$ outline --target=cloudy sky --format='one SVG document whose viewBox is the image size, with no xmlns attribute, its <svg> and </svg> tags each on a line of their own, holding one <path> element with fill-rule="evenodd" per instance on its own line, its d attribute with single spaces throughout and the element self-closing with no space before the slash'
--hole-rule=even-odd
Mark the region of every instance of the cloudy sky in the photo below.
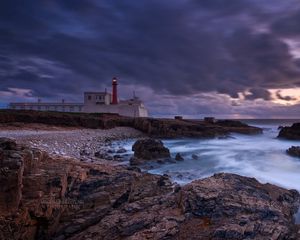
<svg viewBox="0 0 300 240">
<path fill-rule="evenodd" d="M 67 101 L 82 102 L 82 91 L 95 90 L 103 91 L 105 87 L 110 88 L 112 76 L 118 76 L 121 99 L 131 97 L 134 89 L 139 97 L 144 100 L 152 115 L 170 115 L 179 114 L 193 116 L 210 115 L 218 117 L 223 116 L 229 117 L 292 118 L 300 117 L 300 0 L 294 0 L 105 0 L 3 0 L 0 4 L 0 102 L 3 107 L 10 101 L 36 101 L 38 97 L 45 101 L 59 101 L 64 97 Z"/>
</svg>

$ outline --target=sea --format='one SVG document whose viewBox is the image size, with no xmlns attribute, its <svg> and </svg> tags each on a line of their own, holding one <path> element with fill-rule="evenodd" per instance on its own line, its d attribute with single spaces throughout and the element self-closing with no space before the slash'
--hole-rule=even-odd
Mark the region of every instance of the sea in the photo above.
<svg viewBox="0 0 300 240">
<path fill-rule="evenodd" d="M 297 189 L 300 193 L 300 159 L 292 157 L 286 154 L 286 150 L 292 146 L 300 146 L 300 141 L 290 141 L 277 138 L 279 131 L 278 126 L 289 126 L 296 122 L 300 122 L 300 119 L 274 120 L 250 119 L 252 120 L 239 120 L 250 125 L 259 127 L 263 129 L 263 134 L 253 135 L 231 134 L 229 138 L 215 139 L 194 139 L 184 138 L 186 139 L 163 140 L 165 146 L 169 148 L 173 158 L 179 152 L 185 160 L 172 164 L 155 164 L 145 170 L 151 173 L 158 174 L 167 174 L 171 176 L 172 180 L 180 184 L 186 184 L 194 180 L 212 176 L 213 174 L 222 172 L 229 173 L 233 173 L 249 177 L 254 177 L 262 183 L 271 183 L 289 189 Z M 125 148 L 130 152 L 133 141 L 126 142 Z M 296 217 L 296 221 L 300 223 L 300 210 Z M 192 154 L 198 155 L 198 159 L 193 159 Z"/>
<path fill-rule="evenodd" d="M 165 146 L 169 148 L 173 158 L 178 152 L 183 156 L 184 160 L 173 164 L 153 164 L 151 169 L 147 169 L 150 173 L 159 174 L 168 174 L 176 182 L 180 184 L 185 184 L 197 179 L 208 177 L 220 172 L 235 173 L 243 176 L 254 177 L 263 183 L 272 183 L 290 189 L 297 189 L 300 193 L 300 159 L 292 157 L 286 154 L 286 150 L 290 147 L 300 145 L 300 141 L 290 141 L 277 138 L 279 131 L 278 126 L 289 126 L 296 122 L 300 122 L 300 120 L 291 119 L 287 120 L 254 120 L 239 120 L 250 125 L 259 127 L 263 129 L 263 134 L 254 135 L 232 134 L 227 138 L 215 139 L 191 139 L 187 138 L 170 140 L 168 139 L 162 140 Z M 132 140 L 125 143 L 125 149 L 132 153 L 131 148 L 135 140 Z M 197 160 L 193 159 L 192 154 L 199 156 Z"/>
</svg>

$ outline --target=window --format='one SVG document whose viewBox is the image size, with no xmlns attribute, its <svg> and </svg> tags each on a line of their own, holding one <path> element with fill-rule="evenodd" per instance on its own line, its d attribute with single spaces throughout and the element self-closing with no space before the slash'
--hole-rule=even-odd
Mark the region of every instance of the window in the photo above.
<svg viewBox="0 0 300 240">
<path fill-rule="evenodd" d="M 88 100 L 91 100 L 92 98 L 90 94 L 88 97 Z"/>
</svg>

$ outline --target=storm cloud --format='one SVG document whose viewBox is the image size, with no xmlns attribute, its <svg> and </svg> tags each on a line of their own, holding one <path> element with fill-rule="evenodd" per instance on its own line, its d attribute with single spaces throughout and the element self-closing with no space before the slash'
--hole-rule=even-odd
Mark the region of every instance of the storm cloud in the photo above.
<svg viewBox="0 0 300 240">
<path fill-rule="evenodd" d="M 183 100 L 200 94 L 211 93 L 224 95 L 237 100 L 242 94 L 247 102 L 262 99 L 267 102 L 273 99 L 268 89 L 276 89 L 300 87 L 300 72 L 299 59 L 293 55 L 287 40 L 296 41 L 300 36 L 299 22 L 300 8 L 295 0 L 204 0 L 128 1 L 66 0 L 22 1 L 12 0 L 0 2 L 0 91 L 5 92 L 12 88 L 31 89 L 33 97 L 41 97 L 52 100 L 66 97 L 73 101 L 79 101 L 84 90 L 97 89 L 101 90 L 109 86 L 112 76 L 120 77 L 120 86 L 135 86 L 140 96 L 145 95 L 145 91 L 152 92 L 158 99 L 165 95 L 174 96 Z M 160 109 L 151 98 L 145 100 L 151 109 Z M 211 107 L 201 103 L 200 107 L 209 113 Z M 232 105 L 228 99 L 228 107 Z M 184 110 L 174 108 L 179 112 Z"/>
</svg>

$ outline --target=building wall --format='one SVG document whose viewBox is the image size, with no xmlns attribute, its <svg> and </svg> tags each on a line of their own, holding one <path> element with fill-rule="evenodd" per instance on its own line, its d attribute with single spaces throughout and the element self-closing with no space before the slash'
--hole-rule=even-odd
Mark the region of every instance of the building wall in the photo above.
<svg viewBox="0 0 300 240">
<path fill-rule="evenodd" d="M 14 103 L 10 104 L 10 109 L 23 110 L 49 111 L 68 112 L 72 112 L 101 113 L 116 113 L 124 116 L 137 117 L 148 117 L 148 112 L 144 105 L 140 103 L 132 103 L 128 101 L 124 101 L 124 102 L 116 105 L 96 104 L 88 104 L 84 105 L 80 104 L 56 104 L 46 103 L 42 104 L 42 103 L 37 104 L 33 103 Z"/>
<path fill-rule="evenodd" d="M 85 92 L 84 95 L 84 104 L 80 103 L 64 103 L 66 102 L 58 103 L 44 103 L 40 102 L 36 103 L 11 103 L 9 108 L 20 110 L 28 110 L 47 111 L 70 112 L 75 112 L 98 113 L 116 113 L 124 116 L 137 117 L 148 117 L 148 112 L 144 105 L 138 98 L 134 98 L 129 100 L 121 101 L 117 104 L 111 104 L 111 93 L 102 92 Z"/>
<path fill-rule="evenodd" d="M 111 101 L 111 95 L 110 93 L 100 92 L 85 92 L 84 95 L 84 105 L 110 105 Z"/>
<path fill-rule="evenodd" d="M 83 105 L 81 104 L 76 105 L 74 104 L 71 105 L 67 104 L 50 104 L 52 103 L 46 104 L 39 104 L 23 103 L 25 104 L 20 103 L 16 103 L 14 104 L 10 104 L 10 108 L 12 109 L 21 110 L 28 110 L 45 111 L 49 111 L 68 112 L 82 112 L 83 108 Z"/>
<path fill-rule="evenodd" d="M 84 112 L 91 113 L 99 112 L 106 113 L 116 113 L 124 116 L 139 117 L 146 117 L 148 116 L 148 112 L 146 108 L 143 107 L 139 104 L 132 104 L 130 105 L 126 103 L 120 103 L 116 105 L 85 105 L 83 109 Z"/>
</svg>

